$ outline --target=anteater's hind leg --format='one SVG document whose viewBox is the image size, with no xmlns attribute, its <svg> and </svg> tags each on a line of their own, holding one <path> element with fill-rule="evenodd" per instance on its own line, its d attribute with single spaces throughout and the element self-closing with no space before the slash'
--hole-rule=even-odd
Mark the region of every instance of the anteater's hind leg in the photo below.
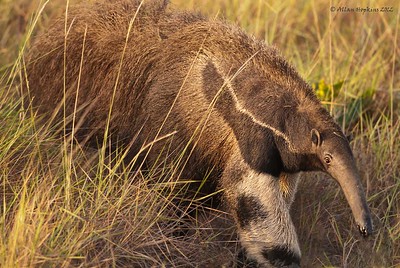
<svg viewBox="0 0 400 268">
<path fill-rule="evenodd" d="M 299 267 L 301 253 L 299 247 L 296 233 L 289 214 L 288 201 L 284 196 L 280 188 L 280 183 L 278 178 L 273 176 L 255 171 L 248 166 L 240 157 L 232 156 L 224 172 L 221 184 L 225 190 L 227 203 L 228 202 L 238 227 L 238 231 L 241 243 L 245 250 L 249 259 L 255 260 L 262 267 Z"/>
</svg>

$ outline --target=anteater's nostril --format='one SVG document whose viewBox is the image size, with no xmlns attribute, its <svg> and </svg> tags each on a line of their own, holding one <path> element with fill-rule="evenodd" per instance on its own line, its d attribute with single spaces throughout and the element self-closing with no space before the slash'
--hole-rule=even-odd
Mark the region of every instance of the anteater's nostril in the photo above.
<svg viewBox="0 0 400 268">
<path fill-rule="evenodd" d="M 358 226 L 360 232 L 363 237 L 367 237 L 369 234 L 366 227 L 362 226 L 364 227 Z"/>
</svg>

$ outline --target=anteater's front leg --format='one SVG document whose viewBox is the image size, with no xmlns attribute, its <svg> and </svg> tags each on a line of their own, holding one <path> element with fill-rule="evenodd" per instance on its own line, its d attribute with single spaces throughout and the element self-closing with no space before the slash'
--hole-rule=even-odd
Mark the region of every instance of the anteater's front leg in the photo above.
<svg viewBox="0 0 400 268">
<path fill-rule="evenodd" d="M 279 178 L 252 170 L 243 160 L 233 157 L 224 172 L 222 180 L 222 185 L 225 189 L 226 199 L 235 219 L 237 223 L 241 243 L 247 254 L 248 258 L 255 260 L 262 267 L 298 267 L 300 263 L 300 257 L 301 255 L 295 230 L 290 217 L 287 202 L 280 188 L 279 182 Z"/>
</svg>

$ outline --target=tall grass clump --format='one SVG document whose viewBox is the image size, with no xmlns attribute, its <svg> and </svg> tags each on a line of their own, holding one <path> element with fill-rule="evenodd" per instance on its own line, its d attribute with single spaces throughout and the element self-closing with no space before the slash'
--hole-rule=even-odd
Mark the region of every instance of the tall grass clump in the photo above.
<svg viewBox="0 0 400 268">
<path fill-rule="evenodd" d="M 106 135 L 103 143 L 96 148 L 89 148 L 77 142 L 73 135 L 63 135 L 65 122 L 46 123 L 30 107 L 21 86 L 24 80 L 25 53 L 38 32 L 45 31 L 50 19 L 62 14 L 66 6 L 79 1 L 55 0 L 46 1 L 0 0 L 0 120 L 0 229 L 0 267 L 56 267 L 129 266 L 142 267 L 179 266 L 184 267 L 233 265 L 238 250 L 237 241 L 230 217 L 221 211 L 207 207 L 201 198 L 192 198 L 184 195 L 191 178 L 177 181 L 180 165 L 167 165 L 161 161 L 152 167 L 144 167 L 139 157 L 128 157 L 129 145 L 112 141 L 114 150 L 110 150 L 111 139 Z M 346 1 L 331 3 L 312 1 L 288 1 L 190 0 L 176 0 L 171 3 L 178 8 L 200 11 L 210 16 L 219 16 L 238 24 L 248 32 L 279 48 L 315 90 L 317 95 L 347 133 L 353 136 L 352 146 L 363 178 L 363 183 L 374 218 L 375 234 L 367 239 L 361 239 L 356 232 L 349 208 L 339 187 L 331 180 L 319 174 L 304 174 L 292 211 L 302 251 L 302 266 L 307 267 L 397 267 L 400 263 L 400 133 L 399 18 L 400 4 L 392 1 L 360 1 L 357 5 Z M 330 12 L 330 6 L 368 7 L 393 7 L 393 12 L 351 13 Z M 151 147 L 151 143 L 143 146 L 143 151 Z"/>
</svg>

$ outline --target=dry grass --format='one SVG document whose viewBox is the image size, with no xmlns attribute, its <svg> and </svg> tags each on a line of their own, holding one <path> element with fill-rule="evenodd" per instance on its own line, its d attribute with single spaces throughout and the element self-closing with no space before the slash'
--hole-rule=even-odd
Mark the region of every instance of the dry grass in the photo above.
<svg viewBox="0 0 400 268">
<path fill-rule="evenodd" d="M 175 166 L 166 166 L 141 173 L 134 168 L 138 160 L 123 161 L 127 148 L 122 145 L 113 153 L 84 148 L 73 141 L 54 136 L 48 128 L 36 124 L 36 118 L 30 116 L 29 111 L 22 111 L 18 83 L 22 78 L 21 73 L 24 51 L 37 31 L 43 31 L 51 18 L 62 13 L 67 0 L 38 1 L 18 0 L 0 0 L 0 192 L 1 206 L 0 267 L 49 266 L 53 267 L 132 266 L 231 266 L 239 249 L 229 215 L 203 206 L 201 199 L 187 200 L 180 189 L 185 189 L 186 183 L 177 183 L 174 178 Z M 368 239 L 361 239 L 356 232 L 350 210 L 338 186 L 330 179 L 318 174 L 304 176 L 292 212 L 303 254 L 303 267 L 397 267 L 400 263 L 400 129 L 399 22 L 400 5 L 393 1 L 362 1 L 355 6 L 346 0 L 329 4 L 323 1 L 285 1 L 193 0 L 189 1 L 175 0 L 173 4 L 176 8 L 197 9 L 211 16 L 219 16 L 238 24 L 252 34 L 277 46 L 296 67 L 305 79 L 314 85 L 318 94 L 346 131 L 354 135 L 353 148 L 362 173 L 369 203 L 373 214 L 376 234 Z M 393 12 L 361 13 L 342 13 L 330 12 L 330 6 L 367 7 L 393 7 Z"/>
</svg>

